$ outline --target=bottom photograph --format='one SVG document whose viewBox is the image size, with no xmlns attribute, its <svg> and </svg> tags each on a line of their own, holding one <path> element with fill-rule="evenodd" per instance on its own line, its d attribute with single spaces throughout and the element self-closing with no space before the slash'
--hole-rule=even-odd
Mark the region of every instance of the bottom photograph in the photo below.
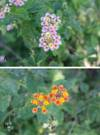
<svg viewBox="0 0 100 135">
<path fill-rule="evenodd" d="M 0 135 L 81 135 L 100 135 L 100 69 L 0 69 Z"/>
</svg>

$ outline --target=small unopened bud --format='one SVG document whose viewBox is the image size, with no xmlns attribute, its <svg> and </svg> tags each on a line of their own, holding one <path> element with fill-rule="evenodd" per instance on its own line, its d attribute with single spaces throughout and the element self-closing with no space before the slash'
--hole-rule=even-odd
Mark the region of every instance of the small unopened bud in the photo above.
<svg viewBox="0 0 100 135">
<path fill-rule="evenodd" d="M 13 30 L 14 27 L 13 24 L 8 24 L 7 27 L 7 31 L 9 31 Z"/>
</svg>

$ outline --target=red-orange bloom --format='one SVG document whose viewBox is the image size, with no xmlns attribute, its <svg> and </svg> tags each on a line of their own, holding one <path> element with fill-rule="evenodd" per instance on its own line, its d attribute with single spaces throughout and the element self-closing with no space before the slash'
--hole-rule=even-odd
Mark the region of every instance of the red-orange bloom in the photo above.
<svg viewBox="0 0 100 135">
<path fill-rule="evenodd" d="M 54 103 L 55 105 L 59 106 L 68 101 L 69 99 L 69 94 L 66 88 L 62 85 L 57 85 L 59 86 L 55 85 L 52 87 L 50 94 L 49 92 L 49 94 L 37 93 L 33 94 L 33 98 L 35 98 L 30 102 L 36 107 L 32 109 L 33 114 L 34 113 L 37 113 L 40 108 L 42 112 L 44 114 L 46 114 L 48 112 L 47 107 L 48 105 L 49 107 L 49 105 Z"/>
<path fill-rule="evenodd" d="M 38 108 L 33 108 L 32 111 L 33 113 L 37 113 L 38 112 Z"/>
<path fill-rule="evenodd" d="M 57 101 L 56 99 L 55 104 L 59 106 L 59 105 L 63 104 L 58 100 Z"/>
</svg>

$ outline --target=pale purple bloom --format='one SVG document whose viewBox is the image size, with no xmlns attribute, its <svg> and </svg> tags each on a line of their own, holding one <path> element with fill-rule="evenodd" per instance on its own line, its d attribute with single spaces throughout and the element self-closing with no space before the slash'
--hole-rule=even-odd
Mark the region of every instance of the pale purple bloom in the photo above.
<svg viewBox="0 0 100 135">
<path fill-rule="evenodd" d="M 46 13 L 44 17 L 41 17 L 41 22 L 42 30 L 41 37 L 39 41 L 40 43 L 39 42 L 39 47 L 41 47 L 45 50 L 43 51 L 50 51 L 48 50 L 55 51 L 53 50 L 58 49 L 61 44 L 61 38 L 57 33 L 58 26 L 61 21 L 59 17 L 54 14 Z"/>
<path fill-rule="evenodd" d="M 4 11 L 0 11 L 0 20 L 5 18 L 5 12 Z"/>
<path fill-rule="evenodd" d="M 9 4 L 6 4 L 4 8 L 4 12 L 7 13 L 11 12 L 10 11 L 10 9 Z"/>
<path fill-rule="evenodd" d="M 10 12 L 10 8 L 8 4 L 7 4 L 2 8 L 0 10 L 0 20 L 4 19 L 6 14 L 6 13 Z"/>
<path fill-rule="evenodd" d="M 9 0 L 9 3 L 14 4 L 16 6 L 23 6 L 27 0 Z"/>
<path fill-rule="evenodd" d="M 9 31 L 13 30 L 14 26 L 12 23 L 10 24 L 8 24 L 7 27 L 7 31 Z"/>
<path fill-rule="evenodd" d="M 4 7 L 0 9 L 0 20 L 4 19 L 6 15 L 6 13 L 9 13 L 10 11 L 11 6 L 14 4 L 16 6 L 23 6 L 27 0 L 9 0 L 9 3 L 4 6 Z"/>
<path fill-rule="evenodd" d="M 5 56 L 0 56 L 0 64 L 6 62 L 6 60 Z"/>
</svg>

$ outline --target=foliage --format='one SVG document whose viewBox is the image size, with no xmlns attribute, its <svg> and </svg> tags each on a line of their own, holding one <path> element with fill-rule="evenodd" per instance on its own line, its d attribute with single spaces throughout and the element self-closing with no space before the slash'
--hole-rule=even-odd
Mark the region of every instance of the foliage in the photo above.
<svg viewBox="0 0 100 135">
<path fill-rule="evenodd" d="M 100 134 L 99 130 L 100 124 L 100 70 L 76 70 L 72 69 L 54 70 L 53 69 L 49 70 L 42 69 L 40 70 L 36 69 L 32 70 L 30 69 L 26 70 L 16 69 L 15 70 L 11 69 L 4 69 L 0 70 L 0 135 L 45 135 L 45 134 L 49 135 L 50 133 L 54 134 L 55 133 L 58 135 L 94 135 L 98 135 Z M 42 92 L 46 95 L 51 89 L 52 85 L 56 85 L 54 84 L 60 85 L 58 84 L 63 84 L 68 90 L 70 97 L 69 103 L 65 103 L 61 106 L 57 107 L 53 105 L 51 105 L 48 109 L 49 114 L 44 114 L 40 113 L 34 114 L 32 112 L 31 98 L 32 94 L 38 92 Z"/>
<path fill-rule="evenodd" d="M 5 19 L 1 20 L 0 21 L 0 56 L 4 56 L 6 60 L 2 62 L 1 61 L 1 66 L 5 65 L 6 66 L 20 66 L 18 65 L 25 66 L 83 66 L 81 65 L 88 66 L 99 66 L 100 64 L 100 49 L 99 45 L 100 31 L 99 9 L 100 5 L 100 0 L 28 0 L 25 4 L 25 5 L 21 7 L 11 6 L 11 12 L 6 15 Z M 60 28 L 58 33 L 61 35 L 62 39 L 62 44 L 58 50 L 54 51 L 44 52 L 43 48 L 39 48 L 39 39 L 41 35 L 41 22 L 40 18 L 45 15 L 46 12 L 54 13 L 60 17 L 62 21 Z M 8 32 L 6 29 L 8 24 L 12 24 L 14 25 L 14 29 L 13 30 Z M 1 7 L 8 1 L 6 0 L 1 0 L 0 3 L 0 7 Z"/>
</svg>

